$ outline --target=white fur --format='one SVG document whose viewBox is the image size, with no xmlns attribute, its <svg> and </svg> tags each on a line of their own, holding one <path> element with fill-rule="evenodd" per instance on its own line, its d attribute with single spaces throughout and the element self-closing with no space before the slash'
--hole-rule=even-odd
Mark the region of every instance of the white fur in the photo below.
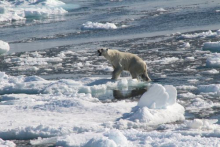
<svg viewBox="0 0 220 147">
<path fill-rule="evenodd" d="M 112 79 L 117 80 L 123 70 L 129 71 L 131 74 L 133 79 L 138 77 L 139 76 L 143 77 L 141 78 L 147 81 L 150 81 L 150 79 L 147 73 L 147 66 L 145 62 L 139 57 L 137 55 L 125 52 L 121 52 L 117 50 L 107 49 L 99 49 L 98 51 L 99 55 L 101 55 L 105 57 L 112 65 L 114 69 L 114 70 L 112 74 Z"/>
</svg>

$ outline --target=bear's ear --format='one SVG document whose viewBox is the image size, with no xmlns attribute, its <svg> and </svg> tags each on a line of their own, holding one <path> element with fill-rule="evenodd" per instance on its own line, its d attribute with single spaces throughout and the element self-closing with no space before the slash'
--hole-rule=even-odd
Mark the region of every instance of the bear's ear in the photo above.
<svg viewBox="0 0 220 147">
<path fill-rule="evenodd" d="M 108 48 L 105 50 L 108 51 Z"/>
</svg>

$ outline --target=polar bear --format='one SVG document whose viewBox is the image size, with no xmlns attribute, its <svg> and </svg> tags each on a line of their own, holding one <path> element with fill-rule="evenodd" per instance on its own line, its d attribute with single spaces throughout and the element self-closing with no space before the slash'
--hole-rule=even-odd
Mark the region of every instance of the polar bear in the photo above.
<svg viewBox="0 0 220 147">
<path fill-rule="evenodd" d="M 128 71 L 129 71 L 133 79 L 138 78 L 140 75 L 142 79 L 146 81 L 151 81 L 147 73 L 147 66 L 146 64 L 141 58 L 134 54 L 125 52 L 121 52 L 117 50 L 103 48 L 97 50 L 99 56 L 103 56 L 108 60 L 109 60 L 112 65 L 114 69 L 113 73 L 112 74 L 112 78 L 113 80 L 117 80 L 123 70 Z"/>
</svg>

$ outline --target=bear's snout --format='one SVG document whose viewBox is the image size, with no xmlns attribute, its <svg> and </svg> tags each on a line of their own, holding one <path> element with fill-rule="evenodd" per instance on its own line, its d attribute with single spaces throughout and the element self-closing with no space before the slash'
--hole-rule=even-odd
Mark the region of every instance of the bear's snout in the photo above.
<svg viewBox="0 0 220 147">
<path fill-rule="evenodd" d="M 98 56 L 101 56 L 102 54 L 100 50 L 97 50 L 98 54 Z"/>
</svg>

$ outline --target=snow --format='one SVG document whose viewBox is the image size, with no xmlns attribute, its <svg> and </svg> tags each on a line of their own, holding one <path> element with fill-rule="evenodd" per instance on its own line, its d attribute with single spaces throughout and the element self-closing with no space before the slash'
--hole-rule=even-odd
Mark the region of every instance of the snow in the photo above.
<svg viewBox="0 0 220 147">
<path fill-rule="evenodd" d="M 176 103 L 177 92 L 175 88 L 175 87 L 168 85 L 167 84 L 164 88 L 162 85 L 158 84 L 154 84 L 147 92 L 143 94 L 138 103 L 139 108 L 140 107 L 144 107 L 145 106 L 149 108 L 159 109 L 161 108 L 165 108 L 170 105 L 174 105 L 172 104 Z"/>
<path fill-rule="evenodd" d="M 0 54 L 2 54 L 8 52 L 10 49 L 10 47 L 8 43 L 1 40 L 0 41 Z"/>
<path fill-rule="evenodd" d="M 214 53 L 210 55 L 209 55 L 206 61 L 206 66 L 209 67 L 220 67 L 220 53 Z"/>
<path fill-rule="evenodd" d="M 187 57 L 186 56 L 185 61 L 194 61 L 196 59 L 193 57 Z"/>
<path fill-rule="evenodd" d="M 199 92 L 202 93 L 211 93 L 217 95 L 215 94 L 220 95 L 220 84 L 211 84 L 209 85 L 199 85 L 198 88 Z"/>
<path fill-rule="evenodd" d="M 85 22 L 87 23 L 83 24 L 81 28 L 85 30 L 102 30 L 105 29 L 103 30 L 113 29 L 117 29 L 117 27 L 114 23 L 110 23 L 106 22 L 107 23 L 101 23 L 88 21 L 89 22 Z"/>
<path fill-rule="evenodd" d="M 210 29 L 209 31 L 200 33 L 188 34 L 183 34 L 179 37 L 182 39 L 186 39 L 201 38 L 205 38 L 214 37 L 218 37 L 220 35 L 220 31 L 218 29 L 216 32 L 212 32 Z"/>
<path fill-rule="evenodd" d="M 146 83 L 140 81 L 127 78 L 122 78 L 116 81 L 94 77 L 81 78 L 76 80 L 72 79 L 46 80 L 37 76 L 11 76 L 0 71 L 0 80 L 1 84 L 0 89 L 1 93 L 0 102 L 1 119 L 0 120 L 0 139 L 0 145 L 15 146 L 13 142 L 3 140 L 10 139 L 33 139 L 30 144 L 42 146 L 48 144 L 59 146 L 100 146 L 115 147 L 119 146 L 124 147 L 141 146 L 182 145 L 182 146 L 199 144 L 206 146 L 211 144 L 219 144 L 219 139 L 214 137 L 204 138 L 198 132 L 198 130 L 208 136 L 214 136 L 218 134 L 219 125 L 215 121 L 201 120 L 185 120 L 184 114 L 186 109 L 177 102 L 177 91 L 175 87 L 171 85 L 152 84 Z M 148 87 L 148 91 L 143 94 L 138 102 L 134 101 L 125 100 L 114 102 L 103 103 L 96 95 L 108 94 L 112 97 L 112 89 L 128 89 L 134 87 L 140 87 L 144 86 Z M 192 109 L 200 108 L 208 108 L 215 105 L 210 101 L 205 101 L 198 96 L 191 105 Z M 154 127 L 160 127 L 160 125 L 173 128 L 174 131 L 170 130 L 165 132 L 153 131 L 141 131 L 147 129 Z M 177 121 L 184 122 L 180 124 L 172 124 Z M 40 56 L 34 53 L 36 56 Z"/>
<path fill-rule="evenodd" d="M 0 138 L 0 147 L 16 147 L 16 144 L 11 141 L 5 141 Z"/>
<path fill-rule="evenodd" d="M 66 7 L 66 4 L 58 0 L 32 0 L 34 1 L 28 0 L 16 0 L 14 1 L 1 1 L 0 4 L 0 22 L 16 21 L 20 21 L 25 20 L 28 18 L 32 17 L 36 18 L 37 17 L 46 17 L 65 14 L 68 12 L 63 8 Z"/>
<path fill-rule="evenodd" d="M 182 61 L 178 58 L 176 57 L 166 57 L 168 58 L 163 58 L 159 60 L 150 61 L 153 63 L 162 64 L 170 64 L 178 61 Z"/>
</svg>

